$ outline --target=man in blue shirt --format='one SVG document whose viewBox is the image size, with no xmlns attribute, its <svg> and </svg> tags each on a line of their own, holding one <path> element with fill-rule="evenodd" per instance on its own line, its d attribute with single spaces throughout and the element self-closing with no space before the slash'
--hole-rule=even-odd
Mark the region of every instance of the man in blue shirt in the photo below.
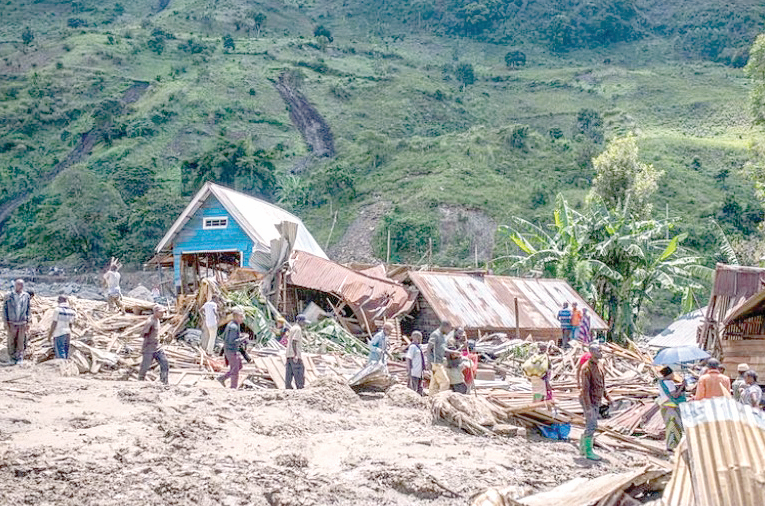
<svg viewBox="0 0 765 506">
<path fill-rule="evenodd" d="M 390 322 L 386 322 L 383 326 L 382 330 L 375 334 L 370 342 L 370 351 L 368 359 L 368 363 L 378 362 L 387 363 L 387 359 L 386 355 L 388 338 L 392 333 L 394 329 L 394 325 Z"/>
<path fill-rule="evenodd" d="M 562 340 L 561 345 L 564 349 L 568 347 L 568 343 L 572 336 L 572 325 L 571 327 L 572 312 L 569 308 L 568 302 L 564 302 L 562 308 L 558 313 L 557 318 L 560 322 L 562 333 Z"/>
</svg>

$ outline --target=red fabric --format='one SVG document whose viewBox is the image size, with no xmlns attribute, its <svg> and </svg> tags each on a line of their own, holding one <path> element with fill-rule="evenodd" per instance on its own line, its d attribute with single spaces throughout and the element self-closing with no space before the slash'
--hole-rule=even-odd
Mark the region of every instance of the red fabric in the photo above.
<svg viewBox="0 0 765 506">
<path fill-rule="evenodd" d="M 579 361 L 579 365 L 581 366 L 585 364 L 591 357 L 592 356 L 590 352 L 586 352 L 580 357 Z"/>
<path fill-rule="evenodd" d="M 463 356 L 467 357 L 471 362 L 471 367 L 467 368 L 463 370 L 463 374 L 465 381 L 466 385 L 471 385 L 473 382 L 477 374 L 478 364 L 478 355 L 475 353 L 471 353 L 463 350 Z"/>
</svg>

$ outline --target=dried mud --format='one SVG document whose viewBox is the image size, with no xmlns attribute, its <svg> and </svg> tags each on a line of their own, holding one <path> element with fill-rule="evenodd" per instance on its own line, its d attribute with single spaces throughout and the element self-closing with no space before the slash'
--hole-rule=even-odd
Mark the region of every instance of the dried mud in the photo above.
<svg viewBox="0 0 765 506">
<path fill-rule="evenodd" d="M 0 368 L 0 504 L 122 505 L 126 504 L 321 505 L 436 505 L 467 504 L 470 496 L 492 486 L 516 485 L 519 495 L 550 488 L 575 476 L 592 477 L 645 463 L 640 458 L 622 454 L 601 465 L 582 462 L 573 443 L 550 442 L 533 435 L 528 438 L 479 438 L 460 433 L 449 427 L 432 424 L 428 403 L 397 386 L 385 395 L 359 397 L 344 384 L 327 380 L 302 391 L 228 391 L 213 381 L 200 387 L 161 387 L 156 384 L 62 377 L 56 364 Z"/>
</svg>

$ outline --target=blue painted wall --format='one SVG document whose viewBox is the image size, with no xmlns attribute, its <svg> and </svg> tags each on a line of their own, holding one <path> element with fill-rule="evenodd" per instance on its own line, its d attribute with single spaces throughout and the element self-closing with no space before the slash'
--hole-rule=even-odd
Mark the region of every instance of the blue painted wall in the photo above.
<svg viewBox="0 0 765 506">
<path fill-rule="evenodd" d="M 249 258 L 252 252 L 253 242 L 250 238 L 217 199 L 210 195 L 206 201 L 173 239 L 174 271 L 175 285 L 180 286 L 180 275 L 181 255 L 185 253 L 205 251 L 243 251 L 243 266 L 249 266 Z M 228 226 L 224 229 L 212 229 L 206 230 L 202 227 L 204 218 L 228 216 Z"/>
</svg>

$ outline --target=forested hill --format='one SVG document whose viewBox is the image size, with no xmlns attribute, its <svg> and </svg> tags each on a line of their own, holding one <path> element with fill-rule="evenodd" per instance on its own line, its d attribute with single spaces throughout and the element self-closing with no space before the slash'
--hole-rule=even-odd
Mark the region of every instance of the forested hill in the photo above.
<svg viewBox="0 0 765 506">
<path fill-rule="evenodd" d="M 653 209 L 683 218 L 680 228 L 690 233 L 685 245 L 707 252 L 715 240 L 705 220 L 713 216 L 737 242 L 756 236 L 763 214 L 752 184 L 742 173 L 753 134 L 747 106 L 748 82 L 741 71 L 754 38 L 763 28 L 765 8 L 758 1 L 398 0 L 373 1 L 112 0 L 53 1 L 6 0 L 0 4 L 0 247 L 5 262 L 97 264 L 114 254 L 134 263 L 143 262 L 194 191 L 206 180 L 216 180 L 277 202 L 303 217 L 321 244 L 340 260 L 382 258 L 390 231 L 393 261 L 418 262 L 430 254 L 434 262 L 447 265 L 479 263 L 510 250 L 493 232 L 513 215 L 547 224 L 556 194 L 562 192 L 574 207 L 582 205 L 596 173 L 591 162 L 613 138 L 635 132 L 641 160 L 663 171 Z"/>
</svg>

